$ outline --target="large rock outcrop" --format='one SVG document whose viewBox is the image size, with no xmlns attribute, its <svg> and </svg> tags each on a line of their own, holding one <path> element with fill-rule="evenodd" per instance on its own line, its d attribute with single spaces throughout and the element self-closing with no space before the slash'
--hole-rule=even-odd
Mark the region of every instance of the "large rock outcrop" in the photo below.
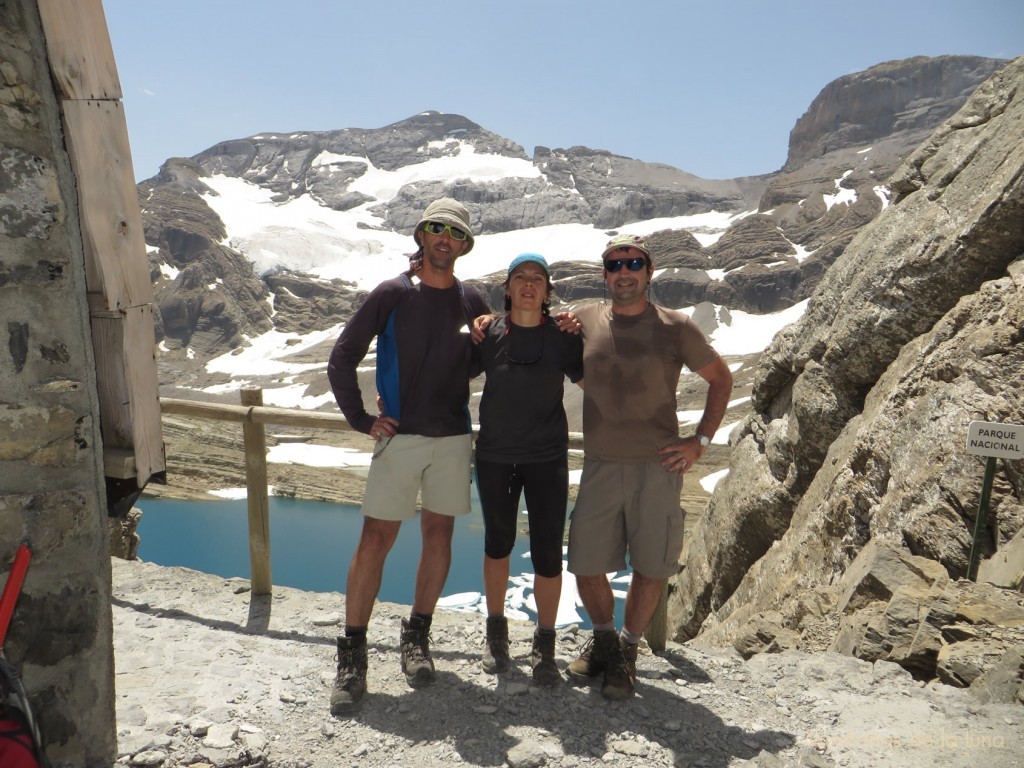
<svg viewBox="0 0 1024 768">
<path fill-rule="evenodd" d="M 825 87 L 798 121 L 791 132 L 788 158 L 783 170 L 790 172 L 840 149 L 862 150 L 878 141 L 892 142 L 897 136 L 903 150 L 910 151 L 927 138 L 935 125 L 954 114 L 980 82 L 986 79 L 1001 67 L 999 60 L 969 56 L 943 56 L 931 58 L 920 56 L 907 59 L 881 63 L 865 71 L 837 78 Z"/>
<path fill-rule="evenodd" d="M 185 164 L 167 164 L 164 170 L 174 174 L 175 183 L 148 190 L 143 211 L 148 243 L 158 249 L 151 253 L 151 271 L 157 307 L 157 337 L 174 346 L 191 349 L 191 353 L 208 358 L 238 346 L 246 335 L 254 336 L 271 329 L 270 309 L 266 301 L 267 289 L 243 255 L 221 243 L 227 236 L 222 223 L 202 199 L 191 192 L 201 185 L 196 169 Z M 191 193 L 180 194 L 181 184 L 187 184 Z"/>
<path fill-rule="evenodd" d="M 731 643 L 749 634 L 750 623 L 772 613 L 781 632 L 806 633 L 808 615 L 827 616 L 830 610 L 811 609 L 812 595 L 843 613 L 845 650 L 872 646 L 849 637 L 857 606 L 841 605 L 835 584 L 867 546 L 883 541 L 933 566 L 950 583 L 965 576 L 985 462 L 964 450 L 970 420 L 1024 424 L 1024 144 L 1024 57 L 994 75 L 904 163 L 891 180 L 895 202 L 861 231 L 823 278 L 802 319 L 778 335 L 761 360 L 753 392 L 754 410 L 736 437 L 729 475 L 717 488 L 673 586 L 670 615 L 678 639 L 698 636 L 711 643 Z M 1024 462 L 1000 460 L 981 552 L 987 557 L 1008 544 L 1024 526 Z M 870 600 L 862 610 L 880 610 Z"/>
<path fill-rule="evenodd" d="M 975 87 L 1007 63 L 1003 60 L 966 56 L 944 56 L 932 58 L 920 57 L 888 62 L 834 80 L 823 89 L 791 131 L 787 163 L 771 180 L 759 203 L 759 211 L 771 214 L 788 239 L 814 254 L 813 258 L 826 266 L 832 264 L 858 231 L 887 204 L 885 188 L 890 176 L 941 122 L 958 110 Z M 818 271 L 803 280 L 804 289 L 814 289 Z M 810 290 L 794 298 L 806 298 Z"/>
</svg>

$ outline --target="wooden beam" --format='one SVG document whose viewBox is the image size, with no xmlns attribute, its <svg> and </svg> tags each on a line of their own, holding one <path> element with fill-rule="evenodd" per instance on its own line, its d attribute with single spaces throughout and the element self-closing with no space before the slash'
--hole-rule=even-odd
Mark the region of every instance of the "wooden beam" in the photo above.
<svg viewBox="0 0 1024 768">
<path fill-rule="evenodd" d="M 141 487 L 156 473 L 163 471 L 166 465 L 162 435 L 155 354 L 153 309 L 149 304 L 115 313 L 103 312 L 91 317 L 94 356 L 98 371 L 104 371 L 108 375 L 97 375 L 101 428 L 105 449 L 132 450 L 135 457 L 134 463 Z"/>
<path fill-rule="evenodd" d="M 104 475 L 111 478 L 124 479 L 136 478 L 138 473 L 136 468 L 134 451 L 105 447 L 103 452 L 104 462 Z"/>
<path fill-rule="evenodd" d="M 93 305 L 102 300 L 103 308 L 120 310 L 151 303 L 154 299 L 141 217 L 133 175 L 132 163 L 123 108 L 118 102 L 100 101 L 67 101 L 62 104 L 68 150 L 77 181 L 82 234 L 86 260 L 86 278 Z"/>
<path fill-rule="evenodd" d="M 37 0 L 47 47 L 47 54 L 54 80 L 62 99 L 122 99 L 122 92 L 101 0 Z"/>
<path fill-rule="evenodd" d="M 162 397 L 159 402 L 163 413 L 239 423 L 249 422 L 314 429 L 347 430 L 352 429 L 342 414 L 264 406 L 252 407 Z M 575 449 L 583 446 L 583 434 L 578 432 L 569 432 L 569 445 Z"/>
<path fill-rule="evenodd" d="M 153 475 L 165 469 L 160 416 L 152 307 L 154 299 L 135 183 L 119 79 L 101 0 L 37 0 L 46 42 L 48 64 L 59 94 L 66 146 L 77 185 L 79 216 L 85 259 L 88 299 L 93 327 L 93 343 L 97 364 L 101 426 L 106 449 L 134 451 L 137 483 L 142 488 Z"/>
<path fill-rule="evenodd" d="M 127 383 L 131 421 L 132 446 L 135 454 L 135 462 L 141 488 L 155 474 L 163 472 L 166 468 L 159 397 L 159 383 L 156 361 L 155 322 L 153 304 L 145 304 L 127 309 L 124 314 L 124 359 L 123 375 Z"/>
<path fill-rule="evenodd" d="M 127 380 L 121 376 L 103 376 L 97 375 L 97 385 L 100 407 L 100 424 L 105 448 L 116 449 L 132 449 L 131 411 L 130 406 L 131 395 L 127 387 Z M 91 321 L 94 355 L 97 371 L 122 371 L 125 365 L 124 322 L 123 316 L 119 313 L 111 317 L 92 317 Z"/>
<path fill-rule="evenodd" d="M 668 591 L 668 580 L 663 585 L 659 602 L 644 632 L 644 636 L 653 652 L 657 653 L 665 651 L 668 631 L 667 613 Z"/>
<path fill-rule="evenodd" d="M 57 2 L 46 6 L 47 33 L 53 71 L 66 98 L 61 103 L 69 155 L 76 178 L 97 369 L 102 431 L 107 448 L 133 450 L 139 487 L 165 468 L 158 397 L 153 312 L 153 294 L 123 110 L 118 100 L 120 93 L 101 4 L 95 0 L 78 3 Z"/>
<path fill-rule="evenodd" d="M 257 407 L 240 405 L 222 404 L 171 398 L 160 398 L 160 405 L 163 413 L 243 423 L 245 422 L 311 428 L 350 430 L 351 426 L 341 414 L 261 406 Z"/>
</svg>

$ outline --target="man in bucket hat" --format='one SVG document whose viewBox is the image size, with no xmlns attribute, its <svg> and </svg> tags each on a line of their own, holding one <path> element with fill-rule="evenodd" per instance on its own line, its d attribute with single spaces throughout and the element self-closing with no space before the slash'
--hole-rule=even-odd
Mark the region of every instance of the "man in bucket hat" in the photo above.
<svg viewBox="0 0 1024 768">
<path fill-rule="evenodd" d="M 454 278 L 454 262 L 472 249 L 474 242 L 468 210 L 453 198 L 440 198 L 429 205 L 412 233 L 418 247 L 409 272 L 378 284 L 351 318 L 337 340 L 329 361 L 328 376 L 337 403 L 351 426 L 376 440 L 362 507 L 364 519 L 360 540 L 348 569 L 345 634 L 338 638 L 338 669 L 331 695 L 331 714 L 345 714 L 356 709 L 366 690 L 368 624 L 379 591 L 385 560 L 395 541 L 402 522 L 413 518 L 418 493 L 422 502 L 420 517 L 422 545 L 411 614 L 400 626 L 401 666 L 410 687 L 431 684 L 436 676 L 429 648 L 430 621 L 450 568 L 454 517 L 469 513 L 471 426 L 468 409 L 471 336 L 463 331 L 473 318 L 491 310 L 477 291 Z M 366 411 L 356 372 L 375 337 L 377 341 L 376 383 L 383 411 L 376 416 Z"/>
<path fill-rule="evenodd" d="M 584 466 L 571 519 L 568 546 L 568 569 L 576 576 L 577 590 L 594 627 L 593 635 L 578 658 L 565 670 L 571 680 L 601 679 L 604 697 L 618 701 L 634 696 L 638 643 L 657 607 L 665 580 L 676 574 L 683 541 L 684 514 L 678 503 L 684 474 L 700 459 L 724 416 L 733 384 L 730 370 L 689 317 L 649 302 L 647 293 L 653 271 L 651 252 L 643 238 L 621 234 L 607 244 L 602 254 L 603 277 L 612 304 L 594 303 L 580 308 L 576 314 L 583 328 L 585 385 L 583 406 Z M 709 384 L 703 415 L 693 435 L 679 436 L 676 393 L 682 366 L 695 372 Z M 627 552 L 632 573 L 621 632 L 615 630 L 613 591 L 606 574 L 625 569 Z"/>
</svg>

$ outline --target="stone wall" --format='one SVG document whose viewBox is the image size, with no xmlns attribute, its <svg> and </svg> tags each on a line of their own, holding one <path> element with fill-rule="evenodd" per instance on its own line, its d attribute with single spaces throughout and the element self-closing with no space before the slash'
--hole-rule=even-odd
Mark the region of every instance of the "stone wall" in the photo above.
<svg viewBox="0 0 1024 768">
<path fill-rule="evenodd" d="M 75 182 L 69 165 L 35 0 L 11 0 L 0 4 L 0 566 L 6 571 L 20 542 L 29 541 L 34 554 L 5 644 L 5 656 L 18 668 L 42 730 L 46 753 L 53 766 L 110 766 L 116 752 L 109 553 L 97 396 Z"/>
</svg>

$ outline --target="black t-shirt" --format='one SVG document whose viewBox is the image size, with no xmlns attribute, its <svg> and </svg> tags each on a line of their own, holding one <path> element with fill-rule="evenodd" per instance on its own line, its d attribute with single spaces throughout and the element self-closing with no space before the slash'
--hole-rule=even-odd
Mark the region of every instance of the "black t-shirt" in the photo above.
<svg viewBox="0 0 1024 768">
<path fill-rule="evenodd" d="M 474 363 L 487 375 L 479 410 L 480 430 L 476 446 L 477 456 L 487 461 L 507 463 L 529 463 L 549 460 L 564 455 L 568 447 L 567 420 L 563 404 L 564 377 L 576 382 L 583 377 L 582 339 L 579 335 L 561 332 L 549 317 L 538 327 L 515 326 L 506 316 L 491 322 L 485 338 L 474 350 Z"/>
</svg>

